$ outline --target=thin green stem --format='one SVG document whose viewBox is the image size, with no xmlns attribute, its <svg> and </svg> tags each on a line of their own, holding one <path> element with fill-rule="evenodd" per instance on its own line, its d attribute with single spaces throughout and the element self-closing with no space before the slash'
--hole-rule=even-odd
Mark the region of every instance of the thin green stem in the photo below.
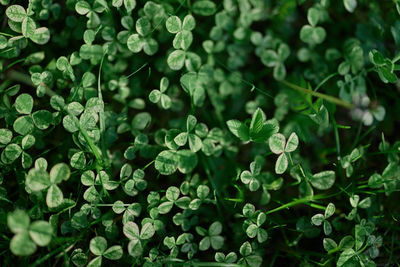
<svg viewBox="0 0 400 267">
<path fill-rule="evenodd" d="M 351 151 L 356 147 L 359 141 L 360 136 L 362 128 L 362 120 L 361 122 L 360 120 L 359 125 L 356 136 L 350 150 Z"/>
<path fill-rule="evenodd" d="M 329 75 L 324 79 L 320 82 L 314 90 L 315 92 L 319 90 L 318 89 L 322 87 L 322 85 L 326 83 L 329 80 L 339 74 L 337 73 L 339 72 L 334 72 L 336 73 L 333 73 Z"/>
<path fill-rule="evenodd" d="M 0 35 L 2 35 L 10 37 L 15 37 L 15 35 L 7 34 L 9 33 L 0 32 Z"/>
<path fill-rule="evenodd" d="M 128 79 L 132 76 L 134 75 L 148 65 L 148 61 L 147 63 L 145 63 L 135 71 L 127 76 L 126 75 L 126 79 Z"/>
<path fill-rule="evenodd" d="M 105 105 L 103 100 L 101 88 L 101 73 L 105 55 L 105 53 L 104 53 L 101 61 L 100 64 L 98 75 L 98 96 L 99 100 L 103 103 L 103 108 L 99 111 L 100 127 L 101 143 L 103 158 L 105 159 L 104 164 L 105 162 L 107 168 L 110 164 L 106 147 L 105 138 L 105 124 L 104 105 Z"/>
<path fill-rule="evenodd" d="M 9 64 L 4 70 L 4 71 L 8 69 L 17 64 L 26 60 L 26 58 L 22 58 L 20 59 L 15 61 Z"/>
<path fill-rule="evenodd" d="M 143 171 L 150 166 L 156 161 L 154 160 L 145 165 L 142 169 Z"/>
<path fill-rule="evenodd" d="M 337 156 L 338 160 L 342 159 L 341 158 L 341 152 L 340 141 L 338 129 L 335 118 L 334 119 L 333 113 L 332 115 L 329 111 L 329 115 L 330 114 L 334 129 L 334 133 L 336 146 Z"/>
<path fill-rule="evenodd" d="M 95 157 L 100 166 L 103 166 L 103 161 L 100 153 L 97 147 L 86 131 L 83 127 L 81 127 L 79 120 L 67 109 L 64 110 L 70 115 L 76 126 L 82 135 L 89 147 L 91 151 Z"/>
<path fill-rule="evenodd" d="M 281 205 L 281 206 L 266 212 L 265 212 L 267 215 L 281 210 L 286 209 L 299 204 L 303 204 L 309 202 L 330 197 L 331 196 L 323 195 L 316 195 L 312 196 L 308 196 L 300 199 L 296 199 L 288 203 Z"/>
<path fill-rule="evenodd" d="M 220 201 L 222 197 L 218 188 L 217 187 L 211 174 L 207 160 L 209 158 L 205 158 L 202 153 L 201 155 L 200 153 L 200 158 L 205 171 L 208 179 L 215 193 L 216 199 L 216 204 L 220 218 L 223 219 L 224 219 L 223 213 L 220 205 Z"/>
<path fill-rule="evenodd" d="M 348 102 L 332 96 L 316 92 L 312 90 L 304 88 L 289 82 L 285 80 L 284 80 L 280 82 L 282 83 L 290 88 L 303 93 L 312 95 L 313 96 L 326 100 L 329 102 L 342 106 L 346 108 L 351 109 L 353 108 L 353 104 L 352 104 Z"/>
<path fill-rule="evenodd" d="M 391 62 L 394 64 L 395 63 L 399 60 L 400 60 L 400 53 L 398 53 L 393 59 Z"/>
</svg>

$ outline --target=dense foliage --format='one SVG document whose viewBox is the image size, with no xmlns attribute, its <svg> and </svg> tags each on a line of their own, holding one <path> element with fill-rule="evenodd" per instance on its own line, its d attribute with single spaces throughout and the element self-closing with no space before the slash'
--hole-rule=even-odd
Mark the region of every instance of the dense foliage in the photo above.
<svg viewBox="0 0 400 267">
<path fill-rule="evenodd" d="M 0 0 L 0 257 L 2 266 L 369 266 L 392 266 L 400 264 L 400 211 L 398 207 L 400 183 L 400 96 L 400 84 L 396 73 L 400 68 L 400 0 L 219 0 L 65 0 Z"/>
</svg>

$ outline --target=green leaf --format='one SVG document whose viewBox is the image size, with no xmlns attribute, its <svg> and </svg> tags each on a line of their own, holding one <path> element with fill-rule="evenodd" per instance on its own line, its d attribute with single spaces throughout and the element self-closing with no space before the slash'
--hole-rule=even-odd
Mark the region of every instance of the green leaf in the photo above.
<svg viewBox="0 0 400 267">
<path fill-rule="evenodd" d="M 96 257 L 88 263 L 87 267 L 101 267 L 102 263 L 102 257 L 100 256 L 98 256 Z"/>
<path fill-rule="evenodd" d="M 325 212 L 324 217 L 327 218 L 331 217 L 335 212 L 335 205 L 333 203 L 329 203 L 325 210 Z"/>
<path fill-rule="evenodd" d="M 288 139 L 284 150 L 286 151 L 284 152 L 293 152 L 297 147 L 299 143 L 298 137 L 296 133 L 292 133 L 289 137 Z"/>
<path fill-rule="evenodd" d="M 150 223 L 145 223 L 142 228 L 140 234 L 140 238 L 141 240 L 145 240 L 149 239 L 155 234 L 155 230 L 153 225 Z"/>
<path fill-rule="evenodd" d="M 151 31 L 151 24 L 149 20 L 145 17 L 140 17 L 136 22 L 136 30 L 141 36 L 145 36 L 149 34 Z"/>
<path fill-rule="evenodd" d="M 343 237 L 340 242 L 339 245 L 339 246 L 342 250 L 351 249 L 354 245 L 354 238 L 352 236 L 348 235 L 348 236 Z"/>
<path fill-rule="evenodd" d="M 137 257 L 143 254 L 143 248 L 141 243 L 139 239 L 135 238 L 136 239 L 131 240 L 128 245 L 128 253 L 133 257 Z"/>
<path fill-rule="evenodd" d="M 80 47 L 79 54 L 79 55 L 82 59 L 89 60 L 90 60 L 93 65 L 95 65 L 99 62 L 100 62 L 104 54 L 102 46 L 98 45 L 94 45 L 84 44 Z"/>
<path fill-rule="evenodd" d="M 249 242 L 247 241 L 245 242 L 241 245 L 241 246 L 239 250 L 240 254 L 245 257 L 250 255 L 252 252 L 252 248 Z"/>
<path fill-rule="evenodd" d="M 51 185 L 50 181 L 50 177 L 46 170 L 42 169 L 38 169 L 34 168 L 36 169 L 31 169 L 26 177 L 26 185 L 33 191 L 39 191 L 43 190 L 47 188 Z"/>
<path fill-rule="evenodd" d="M 243 123 L 237 120 L 228 120 L 226 123 L 228 127 L 232 134 L 233 134 L 237 137 L 243 141 L 249 141 L 249 128 Z"/>
<path fill-rule="evenodd" d="M 75 5 L 75 9 L 77 13 L 81 15 L 85 15 L 91 11 L 91 7 L 90 4 L 85 1 L 78 1 Z"/>
<path fill-rule="evenodd" d="M 273 67 L 277 66 L 280 62 L 278 55 L 274 50 L 268 49 L 262 52 L 260 57 L 263 64 L 268 67 Z"/>
<path fill-rule="evenodd" d="M 202 200 L 206 199 L 208 195 L 210 192 L 210 190 L 208 186 L 204 185 L 199 185 L 199 186 L 196 191 L 198 197 Z"/>
<path fill-rule="evenodd" d="M 247 236 L 251 238 L 252 238 L 256 237 L 258 232 L 258 228 L 257 225 L 253 224 L 249 224 L 251 225 L 248 227 L 247 226 L 246 232 Z"/>
<path fill-rule="evenodd" d="M 259 143 L 263 143 L 268 141 L 268 140 L 273 134 L 278 133 L 279 129 L 279 124 L 277 120 L 276 119 L 272 119 L 264 122 L 262 127 L 260 131 L 256 133 L 254 131 L 253 134 L 252 133 L 251 138 L 254 142 Z"/>
<path fill-rule="evenodd" d="M 324 221 L 323 224 L 323 228 L 325 235 L 330 235 L 332 231 L 332 226 L 329 221 Z"/>
<path fill-rule="evenodd" d="M 276 133 L 269 138 L 269 147 L 271 151 L 275 154 L 280 154 L 284 152 L 285 150 L 286 139 L 285 136 L 279 133 Z"/>
<path fill-rule="evenodd" d="M 300 34 L 300 38 L 302 41 L 311 45 L 314 45 L 322 43 L 325 40 L 326 36 L 326 32 L 324 28 L 317 26 L 319 27 L 313 27 L 309 25 L 304 25 L 301 29 Z"/>
<path fill-rule="evenodd" d="M 21 143 L 22 149 L 25 150 L 30 148 L 34 145 L 36 140 L 34 136 L 32 135 L 27 135 L 22 139 Z"/>
<path fill-rule="evenodd" d="M 208 237 L 205 237 L 200 241 L 199 246 L 199 250 L 204 251 L 208 249 L 209 249 L 209 248 L 211 244 L 211 242 L 210 237 L 206 236 Z"/>
<path fill-rule="evenodd" d="M 63 163 L 59 163 L 55 165 L 54 165 L 51 170 L 50 173 L 50 180 L 53 184 L 57 184 L 59 183 L 63 180 L 68 180 L 70 176 L 70 170 L 67 164 Z"/>
<path fill-rule="evenodd" d="M 259 226 L 263 224 L 266 220 L 266 218 L 267 218 L 265 213 L 260 213 L 257 217 L 257 225 Z"/>
<path fill-rule="evenodd" d="M 13 124 L 13 128 L 15 132 L 22 135 L 26 135 L 32 132 L 34 128 L 34 124 L 32 119 L 31 116 L 25 115 L 27 116 L 22 116 L 16 119 Z"/>
<path fill-rule="evenodd" d="M 174 173 L 178 167 L 179 163 L 179 157 L 175 151 L 170 150 L 167 150 L 160 152 L 157 156 L 155 160 L 155 167 L 158 172 L 163 175 L 170 175 Z"/>
<path fill-rule="evenodd" d="M 0 144 L 4 145 L 8 144 L 12 139 L 12 135 L 13 137 L 12 131 L 11 131 L 7 129 L 0 129 Z"/>
<path fill-rule="evenodd" d="M 136 0 L 124 0 L 124 6 L 128 13 L 132 12 L 133 10 L 136 6 Z"/>
<path fill-rule="evenodd" d="M 149 95 L 149 100 L 153 103 L 158 103 L 160 101 L 162 94 L 159 90 L 152 90 Z"/>
<path fill-rule="evenodd" d="M 311 222 L 315 225 L 319 226 L 320 225 L 324 222 L 325 218 L 324 215 L 320 214 L 318 214 L 314 215 L 311 219 Z"/>
<path fill-rule="evenodd" d="M 60 188 L 56 185 L 51 185 L 48 190 L 46 197 L 46 203 L 49 208 L 55 208 L 62 204 L 64 197 L 63 199 L 63 194 Z"/>
<path fill-rule="evenodd" d="M 193 36 L 191 32 L 189 31 L 184 30 L 182 31 L 177 33 L 173 41 L 173 47 L 176 49 L 180 49 L 187 50 L 190 46 L 191 45 L 193 40 Z"/>
<path fill-rule="evenodd" d="M 170 16 L 166 21 L 166 29 L 171 33 L 175 34 L 182 30 L 182 23 L 179 17 L 175 16 Z"/>
<path fill-rule="evenodd" d="M 0 49 L 3 49 L 7 47 L 8 43 L 8 41 L 6 37 L 4 36 L 0 36 Z"/>
<path fill-rule="evenodd" d="M 35 243 L 33 242 L 29 236 L 28 231 L 24 231 L 16 235 L 11 239 L 10 244 L 10 249 L 12 253 L 18 256 L 28 256 L 32 254 L 36 251 L 37 247 Z"/>
<path fill-rule="evenodd" d="M 73 116 L 69 115 L 68 115 L 63 118 L 63 127 L 68 131 L 72 133 L 78 131 L 79 129 L 76 122 L 75 121 Z"/>
<path fill-rule="evenodd" d="M 23 7 L 19 5 L 10 5 L 5 11 L 5 13 L 10 20 L 17 22 L 22 22 L 27 16 L 27 14 L 24 8 L 25 7 Z"/>
<path fill-rule="evenodd" d="M 16 234 L 20 233 L 28 229 L 30 221 L 30 219 L 28 215 L 25 211 L 16 209 L 15 211 L 8 213 L 7 218 L 7 224 L 11 231 Z"/>
<path fill-rule="evenodd" d="M 207 0 L 199 0 L 194 3 L 192 8 L 194 13 L 203 16 L 210 16 L 214 14 L 216 12 L 217 8 L 215 3 L 211 1 Z"/>
<path fill-rule="evenodd" d="M 397 76 L 386 67 L 382 67 L 378 69 L 378 71 L 379 75 L 382 81 L 386 83 L 388 82 L 392 83 L 396 83 L 398 79 Z"/>
<path fill-rule="evenodd" d="M 6 146 L 6 147 L 3 151 L 2 155 L 4 155 L 7 161 L 4 163 L 11 163 L 14 161 L 21 155 L 22 151 L 21 147 L 19 145 L 15 144 L 10 144 Z"/>
<path fill-rule="evenodd" d="M 82 249 L 75 249 L 72 253 L 71 260 L 76 266 L 81 267 L 85 266 L 87 262 L 88 258 L 86 254 L 82 252 Z"/>
<path fill-rule="evenodd" d="M 250 131 L 250 136 L 252 136 L 258 134 L 262 129 L 264 122 L 266 118 L 264 112 L 259 108 L 257 108 L 257 109 L 253 115 L 252 118 L 249 129 Z"/>
<path fill-rule="evenodd" d="M 86 159 L 85 155 L 83 151 L 79 151 L 79 152 L 74 153 L 72 157 L 71 158 L 70 162 L 71 166 L 72 167 L 76 169 L 84 169 L 86 166 Z"/>
<path fill-rule="evenodd" d="M 189 14 L 185 16 L 182 26 L 182 29 L 187 31 L 191 31 L 195 28 L 196 24 L 195 18 L 191 15 Z"/>
<path fill-rule="evenodd" d="M 136 223 L 132 222 L 127 222 L 123 227 L 123 232 L 125 236 L 132 240 L 139 238 L 139 228 Z"/>
<path fill-rule="evenodd" d="M 90 244 L 89 246 L 90 250 L 94 255 L 99 256 L 103 255 L 107 248 L 107 241 L 104 237 L 98 236 L 96 237 L 95 237 L 90 240 Z"/>
<path fill-rule="evenodd" d="M 33 98 L 28 94 L 24 93 L 22 94 L 21 94 L 16 98 L 14 106 L 18 113 L 23 114 L 30 114 L 32 110 L 33 106 Z"/>
<path fill-rule="evenodd" d="M 211 236 L 215 236 L 219 235 L 222 231 L 222 224 L 220 222 L 216 221 L 217 222 L 212 223 L 209 228 L 209 235 Z"/>
<path fill-rule="evenodd" d="M 178 199 L 180 192 L 180 191 L 177 187 L 173 186 L 172 186 L 168 188 L 166 192 L 166 198 L 171 201 L 176 201 Z"/>
<path fill-rule="evenodd" d="M 347 11 L 351 13 L 355 12 L 354 11 L 357 6 L 357 0 L 343 0 L 344 5 Z"/>
<path fill-rule="evenodd" d="M 169 54 L 167 61 L 169 67 L 173 70 L 180 70 L 183 66 L 185 62 L 186 53 L 182 50 L 176 50 Z"/>
<path fill-rule="evenodd" d="M 221 236 L 211 236 L 210 239 L 211 246 L 214 250 L 218 250 L 222 248 L 224 242 L 224 238 Z"/>
<path fill-rule="evenodd" d="M 370 207 L 372 203 L 371 199 L 372 198 L 368 197 L 366 198 L 361 201 L 360 202 L 358 206 L 359 207 L 365 209 Z"/>
<path fill-rule="evenodd" d="M 50 242 L 52 238 L 53 231 L 51 230 L 53 229 L 49 223 L 45 221 L 35 221 L 30 225 L 29 230 L 29 234 L 32 239 L 37 245 L 42 247 L 47 246 Z"/>
<path fill-rule="evenodd" d="M 53 117 L 52 113 L 46 110 L 41 110 L 37 111 L 32 114 L 32 118 L 35 125 L 38 129 L 43 130 L 47 129 L 53 121 Z"/>
<path fill-rule="evenodd" d="M 35 43 L 41 45 L 43 45 L 49 42 L 50 38 L 50 32 L 48 28 L 44 27 L 40 27 L 40 28 L 35 29 L 34 33 L 30 36 L 30 39 Z"/>
<path fill-rule="evenodd" d="M 342 266 L 349 260 L 356 255 L 356 252 L 352 249 L 346 249 L 341 253 L 337 262 L 337 266 L 339 267 Z"/>
<path fill-rule="evenodd" d="M 143 130 L 147 127 L 148 127 L 151 121 L 151 115 L 147 112 L 143 112 L 136 114 L 132 121 L 132 128 L 135 129 L 139 130 Z"/>
<path fill-rule="evenodd" d="M 104 257 L 110 260 L 117 260 L 121 258 L 122 258 L 123 254 L 123 250 L 121 246 L 117 245 L 114 245 L 106 250 L 103 254 Z"/>
<path fill-rule="evenodd" d="M 314 187 L 321 190 L 326 190 L 330 188 L 334 184 L 335 180 L 335 172 L 333 171 L 322 171 L 322 172 L 315 174 L 311 177 L 310 176 L 310 181 L 313 187 Z"/>
<path fill-rule="evenodd" d="M 35 34 L 36 27 L 36 23 L 35 22 L 32 18 L 28 17 L 26 17 L 22 22 L 22 32 L 25 37 L 29 38 Z"/>
<path fill-rule="evenodd" d="M 276 80 L 281 81 L 286 77 L 286 69 L 284 64 L 282 63 L 280 63 L 275 66 L 273 71 L 273 75 Z"/>
<path fill-rule="evenodd" d="M 277 174 L 281 174 L 285 172 L 288 166 L 288 160 L 286 155 L 284 154 L 286 153 L 282 153 L 278 158 L 275 165 L 275 171 Z"/>
<path fill-rule="evenodd" d="M 337 248 L 337 244 L 333 239 L 329 238 L 324 238 L 323 241 L 323 246 L 326 251 L 329 252 L 329 251 Z"/>
<path fill-rule="evenodd" d="M 195 153 L 199 151 L 202 147 L 202 142 L 200 138 L 197 135 L 193 134 L 189 134 L 188 137 L 190 150 Z"/>
<path fill-rule="evenodd" d="M 309 10 L 308 8 L 307 17 L 308 21 L 311 26 L 315 27 L 318 23 L 320 16 L 320 11 L 318 9 L 314 8 L 310 8 Z"/>
<path fill-rule="evenodd" d="M 178 157 L 178 162 L 179 160 L 178 167 L 179 171 L 185 174 L 188 173 L 192 172 L 195 167 L 196 167 L 198 163 L 198 159 L 197 154 L 190 150 L 179 150 L 181 151 L 177 151 L 176 154 Z"/>
<path fill-rule="evenodd" d="M 265 242 L 268 238 L 268 232 L 266 230 L 259 228 L 257 234 L 257 240 L 260 244 L 261 243 Z"/>
<path fill-rule="evenodd" d="M 161 214 L 165 214 L 169 213 L 173 206 L 173 202 L 168 201 L 166 202 L 161 203 L 158 207 L 158 212 Z"/>
<path fill-rule="evenodd" d="M 184 146 L 187 142 L 188 138 L 188 134 L 187 132 L 183 132 L 179 134 L 174 138 L 174 142 L 179 146 Z"/>
</svg>

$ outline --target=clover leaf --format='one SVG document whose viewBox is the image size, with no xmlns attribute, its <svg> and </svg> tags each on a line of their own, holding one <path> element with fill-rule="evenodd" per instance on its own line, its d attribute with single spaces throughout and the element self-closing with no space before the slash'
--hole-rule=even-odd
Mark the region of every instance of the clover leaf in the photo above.
<svg viewBox="0 0 400 267">
<path fill-rule="evenodd" d="M 243 243 L 240 248 L 239 251 L 242 256 L 243 257 L 239 259 L 238 263 L 241 264 L 246 264 L 250 266 L 254 266 L 257 267 L 261 266 L 262 262 L 262 258 L 254 253 L 253 249 L 251 245 L 248 241 L 247 241 Z"/>
<path fill-rule="evenodd" d="M 64 163 L 61 163 L 54 165 L 50 171 L 50 175 L 45 169 L 39 168 L 34 168 L 30 170 L 26 178 L 26 184 L 30 190 L 34 192 L 38 192 L 42 191 L 47 190 L 46 199 L 47 206 L 50 208 L 55 208 L 62 204 L 64 198 L 63 194 L 61 190 L 57 185 L 64 180 L 68 180 L 70 175 L 70 171 L 68 165 Z"/>
<path fill-rule="evenodd" d="M 202 142 L 200 138 L 194 133 L 191 133 L 194 129 L 197 123 L 197 119 L 193 115 L 189 115 L 187 118 L 186 123 L 186 132 L 182 132 L 175 137 L 174 139 L 175 143 L 179 146 L 183 146 L 187 143 L 188 143 L 191 151 L 195 153 L 195 152 L 199 151 L 202 147 Z"/>
<path fill-rule="evenodd" d="M 42 247 L 47 246 L 50 242 L 52 238 L 53 233 L 52 228 L 48 222 L 41 220 L 35 221 L 31 223 L 28 215 L 25 211 L 21 210 L 15 210 L 7 215 L 7 224 L 11 231 L 15 234 L 10 243 L 10 248 L 12 252 L 16 255 L 21 256 L 28 256 L 34 253 L 39 245 Z"/>
<path fill-rule="evenodd" d="M 202 239 L 199 244 L 199 249 L 202 251 L 208 250 L 211 246 L 214 250 L 218 250 L 222 247 L 224 242 L 224 238 L 220 235 L 222 231 L 222 225 L 220 222 L 216 221 L 211 224 L 208 230 L 208 231 L 201 227 L 196 227 L 196 230 L 199 235 L 204 236 Z"/>
<path fill-rule="evenodd" d="M 258 143 L 263 143 L 267 141 L 271 136 L 279 131 L 279 125 L 276 119 L 266 120 L 266 116 L 264 112 L 259 108 L 257 108 L 252 117 L 251 122 L 249 127 L 244 123 L 237 120 L 231 120 L 227 121 L 227 125 L 230 131 L 237 137 L 243 141 L 247 142 L 247 141 L 251 140 Z"/>
<path fill-rule="evenodd" d="M 329 203 L 325 210 L 325 213 L 323 214 L 318 214 L 314 215 L 311 219 L 312 224 L 319 226 L 323 223 L 323 227 L 325 235 L 330 235 L 332 231 L 332 226 L 329 221 L 327 221 L 328 218 L 332 216 L 335 212 L 335 206 L 333 203 Z"/>
<path fill-rule="evenodd" d="M 247 227 L 246 232 L 248 236 L 248 237 L 253 238 L 257 237 L 257 241 L 260 243 L 261 243 L 265 242 L 268 238 L 268 234 L 266 230 L 262 228 L 261 229 L 262 224 L 266 221 L 266 217 L 265 213 L 259 213 L 258 215 L 255 223 L 253 222 Z"/>
<path fill-rule="evenodd" d="M 123 255 L 123 251 L 121 246 L 117 245 L 112 246 L 108 248 L 107 247 L 107 241 L 104 237 L 100 236 L 99 236 L 92 238 L 90 241 L 89 248 L 90 250 L 96 257 L 89 262 L 87 266 L 101 266 L 102 264 L 102 257 L 104 257 L 110 260 L 116 260 L 120 259 Z"/>
<path fill-rule="evenodd" d="M 135 53 L 137 53 L 143 50 L 147 55 L 153 55 L 157 52 L 158 48 L 158 44 L 156 40 L 150 37 L 151 31 L 151 22 L 145 17 L 141 17 L 136 22 L 136 29 L 137 33 L 131 34 L 127 40 L 127 45 L 129 50 Z"/>
<path fill-rule="evenodd" d="M 149 100 L 154 103 L 156 103 L 160 102 L 161 105 L 163 109 L 169 109 L 171 106 L 171 100 L 169 96 L 165 93 L 167 90 L 169 85 L 169 81 L 168 78 L 164 77 L 163 77 L 160 82 L 160 90 L 155 89 L 150 92 L 149 96 Z"/>
<path fill-rule="evenodd" d="M 279 133 L 276 133 L 270 137 L 268 141 L 269 143 L 270 150 L 275 154 L 279 155 L 275 165 L 275 171 L 277 174 L 281 174 L 285 172 L 288 166 L 288 160 L 286 154 L 287 153 L 293 152 L 297 148 L 299 141 L 298 142 L 298 137 L 296 133 L 292 133 L 289 137 L 287 141 L 286 140 L 285 136 Z"/>
<path fill-rule="evenodd" d="M 143 251 L 143 247 L 142 242 L 149 239 L 155 234 L 155 230 L 152 224 L 150 223 L 145 223 L 140 230 L 138 225 L 131 221 L 126 223 L 123 227 L 123 232 L 124 234 L 130 241 L 128 245 L 128 252 L 131 256 L 136 257 L 140 256 L 141 255 Z"/>
</svg>

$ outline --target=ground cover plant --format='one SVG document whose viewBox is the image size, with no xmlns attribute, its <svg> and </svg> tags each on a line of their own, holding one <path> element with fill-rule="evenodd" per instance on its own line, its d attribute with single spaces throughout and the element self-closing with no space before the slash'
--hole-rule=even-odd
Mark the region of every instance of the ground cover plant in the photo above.
<svg viewBox="0 0 400 267">
<path fill-rule="evenodd" d="M 398 205 L 400 184 L 400 83 L 397 76 L 400 69 L 400 1 L 346 0 L 220 0 L 65 0 L 0 0 L 0 266 L 360 266 L 398 266 L 400 262 L 400 210 Z"/>
</svg>

